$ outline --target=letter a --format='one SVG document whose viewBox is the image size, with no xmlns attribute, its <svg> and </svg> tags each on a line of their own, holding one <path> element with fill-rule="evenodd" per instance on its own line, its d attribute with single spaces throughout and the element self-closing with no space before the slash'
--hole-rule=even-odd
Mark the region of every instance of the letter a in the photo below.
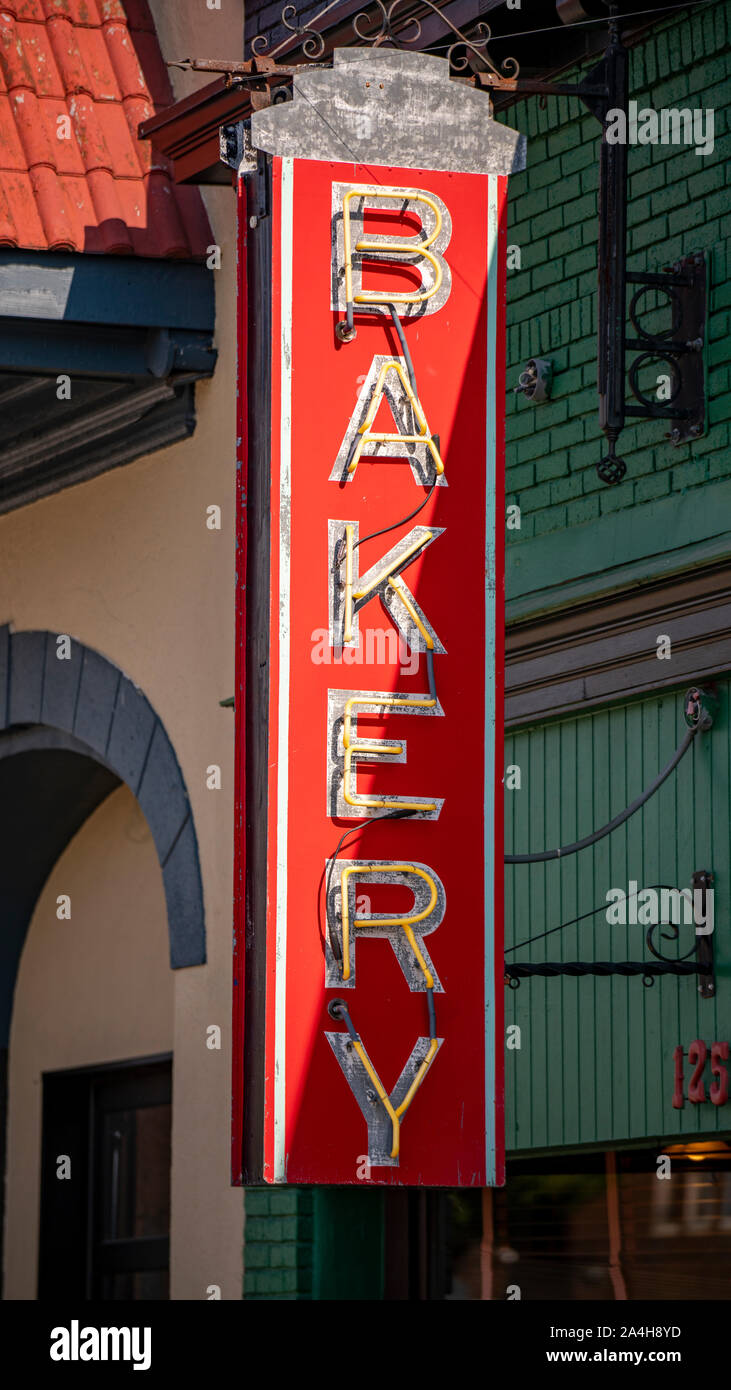
<svg viewBox="0 0 731 1390">
<path fill-rule="evenodd" d="M 375 355 L 331 471 L 330 481 L 348 481 L 353 479 L 360 458 L 376 457 L 405 458 L 409 462 L 416 484 L 428 485 L 442 478 L 444 467 L 437 440 L 432 435 L 422 406 L 411 384 L 404 359 Z M 384 401 L 390 409 L 396 429 L 377 430 L 373 428 L 379 409 Z"/>
</svg>

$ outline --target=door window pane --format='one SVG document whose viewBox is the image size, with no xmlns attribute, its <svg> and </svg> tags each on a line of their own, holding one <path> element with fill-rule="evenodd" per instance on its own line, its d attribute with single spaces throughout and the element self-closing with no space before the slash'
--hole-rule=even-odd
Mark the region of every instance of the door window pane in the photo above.
<svg viewBox="0 0 731 1390">
<path fill-rule="evenodd" d="M 44 1075 L 43 1172 L 39 1274 L 39 1298 L 56 1297 L 62 1289 L 68 1297 L 107 1300 L 160 1300 L 168 1298 L 171 1141 L 171 1061 L 163 1059 L 150 1062 Z M 56 1156 L 60 1152 L 69 1156 L 74 1182 L 59 1182 L 56 1178 Z"/>
</svg>

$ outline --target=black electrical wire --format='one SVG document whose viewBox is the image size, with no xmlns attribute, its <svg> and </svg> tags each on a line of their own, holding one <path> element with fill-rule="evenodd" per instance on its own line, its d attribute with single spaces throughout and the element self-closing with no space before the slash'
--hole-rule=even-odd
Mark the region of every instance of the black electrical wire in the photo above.
<svg viewBox="0 0 731 1390">
<path fill-rule="evenodd" d="M 436 1016 L 434 1000 L 434 991 L 433 986 L 427 986 L 427 1001 L 429 1020 L 429 1032 L 430 1040 L 434 1040 L 437 1036 L 436 1029 Z"/>
<path fill-rule="evenodd" d="M 426 653 L 429 690 L 430 697 L 436 702 L 438 701 L 435 679 L 434 668 L 433 651 L 427 647 Z"/>
<path fill-rule="evenodd" d="M 357 549 L 364 542 L 387 533 L 404 525 L 414 518 L 427 504 L 431 498 L 438 481 L 437 474 L 431 484 L 426 495 L 416 508 L 406 516 L 387 526 L 362 537 L 354 543 L 353 550 Z M 415 396 L 419 398 L 414 367 L 402 325 L 395 304 L 391 302 L 388 306 L 404 357 L 411 386 Z M 336 566 L 341 563 L 345 550 L 345 543 L 342 539 L 336 547 L 335 556 L 335 562 Z"/>
<path fill-rule="evenodd" d="M 507 40 L 551 33 L 567 33 L 571 30 L 596 25 L 608 25 L 614 17 L 619 24 L 627 24 L 641 17 L 652 14 L 658 16 L 658 9 L 642 9 L 629 14 L 613 16 L 609 14 L 595 18 L 572 21 L 570 25 L 562 24 L 531 30 L 516 31 L 508 34 L 492 34 L 490 41 L 490 45 Z M 710 7 L 711 0 L 684 0 L 684 3 L 667 5 L 659 15 L 661 19 L 665 12 L 683 9 L 692 11 Z M 426 53 L 455 46 L 455 40 L 445 40 L 428 45 Z"/>
<path fill-rule="evenodd" d="M 343 833 L 329 861 L 326 882 L 325 903 L 328 938 L 334 959 L 342 966 L 342 948 L 333 927 L 330 909 L 330 892 L 334 868 L 341 849 L 349 836 L 387 819 L 401 818 L 412 814 L 408 811 L 397 809 L 381 816 L 370 819 L 355 827 L 350 828 Z M 436 473 L 425 497 L 411 513 L 395 522 L 360 538 L 354 545 L 353 549 L 357 549 L 363 542 L 387 533 L 404 525 L 414 518 L 428 503 L 437 485 L 438 477 Z M 394 326 L 402 349 L 412 390 L 418 400 L 418 391 L 413 363 L 398 312 L 394 303 L 388 304 Z M 432 699 L 437 699 L 432 650 L 426 649 L 429 692 Z M 431 1038 L 436 1036 L 436 1027 L 433 996 L 433 991 L 428 991 L 428 1000 Z M 334 560 L 335 569 L 341 564 L 345 551 L 345 542 L 342 538 L 335 547 Z"/>
<path fill-rule="evenodd" d="M 387 533 L 404 525 L 415 517 L 428 503 L 432 495 L 437 484 L 436 477 L 430 486 L 427 494 L 420 504 L 409 514 L 390 525 L 375 531 L 361 538 L 354 544 L 353 549 L 357 549 L 359 545 L 366 541 Z M 338 543 L 343 546 L 344 542 Z"/>
<path fill-rule="evenodd" d="M 325 906 L 328 937 L 334 959 L 342 966 L 342 952 L 337 935 L 333 928 L 330 909 L 330 896 L 332 877 L 337 859 L 348 837 L 365 830 L 371 825 L 380 823 L 388 819 L 396 819 L 411 816 L 411 811 L 399 808 L 371 818 L 344 831 L 328 863 L 325 893 Z M 429 694 L 434 701 L 438 701 L 434 670 L 433 651 L 426 649 Z M 435 1029 L 435 1022 L 433 998 L 429 995 L 429 1008 L 430 1026 Z M 435 1031 L 430 1036 L 436 1036 Z"/>
<path fill-rule="evenodd" d="M 338 964 L 342 964 L 342 953 L 341 946 L 333 927 L 330 909 L 330 894 L 333 872 L 338 857 L 345 842 L 350 835 L 354 835 L 365 830 L 374 824 L 378 824 L 388 819 L 402 818 L 411 814 L 408 810 L 396 809 L 380 816 L 371 818 L 355 826 L 348 828 L 341 837 L 329 861 L 326 883 L 325 898 L 325 907 L 329 941 L 333 956 Z"/>
<path fill-rule="evenodd" d="M 625 809 L 604 826 L 580 840 L 557 849 L 543 851 L 533 854 L 505 855 L 504 860 L 505 864 L 525 864 L 549 861 L 575 853 L 596 843 L 621 825 L 640 809 L 670 775 L 687 751 L 700 728 L 700 723 L 688 730 L 681 743 L 667 766 L 661 771 L 648 788 Z"/>
<path fill-rule="evenodd" d="M 396 306 L 394 302 L 390 302 L 388 306 L 391 316 L 394 328 L 399 339 L 400 345 L 406 362 L 407 370 L 412 390 L 418 400 L 418 392 L 415 373 L 410 353 L 401 321 Z"/>
<path fill-rule="evenodd" d="M 506 954 L 545 938 L 557 932 L 562 931 L 607 909 L 608 905 L 605 900 L 604 903 L 570 921 L 561 924 L 505 949 Z M 625 896 L 625 903 L 637 897 L 645 888 L 675 891 L 672 885 L 662 884 L 645 885 L 634 893 Z M 658 923 L 659 926 L 674 925 L 671 923 Z"/>
</svg>

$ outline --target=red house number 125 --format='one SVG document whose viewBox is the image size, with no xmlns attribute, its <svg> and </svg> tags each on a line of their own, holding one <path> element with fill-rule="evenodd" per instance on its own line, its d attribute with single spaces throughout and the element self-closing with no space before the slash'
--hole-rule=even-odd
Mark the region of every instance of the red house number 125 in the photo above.
<svg viewBox="0 0 731 1390">
<path fill-rule="evenodd" d="M 729 1058 L 729 1041 L 711 1043 L 710 1058 L 711 1072 L 714 1078 L 709 1087 L 709 1100 L 716 1106 L 724 1105 L 728 1101 L 729 1087 L 728 1073 L 724 1064 Z M 708 1054 L 708 1046 L 703 1040 L 695 1040 L 688 1047 L 688 1059 L 693 1069 L 688 1089 L 687 1099 L 693 1104 L 705 1103 L 706 1097 L 703 1074 Z M 683 1065 L 684 1049 L 680 1044 L 674 1048 L 675 1082 L 672 1104 L 674 1108 L 684 1108 L 684 1069 Z"/>
</svg>

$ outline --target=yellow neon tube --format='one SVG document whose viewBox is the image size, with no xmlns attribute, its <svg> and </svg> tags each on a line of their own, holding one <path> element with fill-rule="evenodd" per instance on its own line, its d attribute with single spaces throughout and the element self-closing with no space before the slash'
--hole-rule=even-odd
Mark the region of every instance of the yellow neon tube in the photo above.
<svg viewBox="0 0 731 1390">
<path fill-rule="evenodd" d="M 348 747 L 350 743 L 352 712 L 353 707 L 360 704 L 364 705 L 371 704 L 390 706 L 432 708 L 436 706 L 436 700 L 431 697 L 390 695 L 383 696 L 371 695 L 364 692 L 350 697 L 344 707 L 344 720 L 343 735 L 344 747 Z"/>
<path fill-rule="evenodd" d="M 443 474 L 444 466 L 440 453 L 430 433 L 426 417 L 400 361 L 385 361 L 381 366 L 375 387 L 374 393 L 365 418 L 358 431 L 360 435 L 352 458 L 348 465 L 348 473 L 353 474 L 360 459 L 365 444 L 369 442 L 392 443 L 426 443 L 434 461 L 437 474 Z M 371 427 L 383 396 L 385 377 L 390 370 L 397 373 L 411 405 L 420 430 L 419 434 L 402 434 L 397 432 L 373 433 Z"/>
<path fill-rule="evenodd" d="M 414 606 L 411 602 L 403 586 L 400 577 L 395 578 L 389 577 L 388 584 L 394 590 L 401 600 L 404 606 L 423 637 L 428 650 L 434 651 L 434 643 L 432 638 L 418 614 Z"/>
<path fill-rule="evenodd" d="M 397 1109 L 394 1108 L 360 1039 L 353 1039 L 353 1045 L 391 1120 L 393 1137 L 391 1158 L 398 1158 L 400 1146 L 400 1118 L 408 1109 L 414 1096 L 424 1080 L 438 1049 L 438 1039 L 432 1039 L 429 1048 L 405 1097 Z"/>
<path fill-rule="evenodd" d="M 397 756 L 402 750 L 401 743 L 392 747 L 374 742 L 369 745 L 351 744 L 352 720 L 352 708 L 357 705 L 374 704 L 405 708 L 435 708 L 437 701 L 432 698 L 397 696 L 369 697 L 365 694 L 349 697 L 344 710 L 343 737 L 344 751 L 343 794 L 346 804 L 356 807 L 379 809 L 399 809 L 425 812 L 437 810 L 435 802 L 417 802 L 359 797 L 351 791 L 352 761 L 359 753 L 381 753 L 385 756 Z"/>
<path fill-rule="evenodd" d="M 354 1039 L 353 1044 L 362 1063 L 375 1087 L 380 1098 L 391 1120 L 393 1137 L 391 1157 L 395 1158 L 399 1155 L 400 1139 L 400 1126 L 398 1114 L 394 1109 L 386 1092 L 370 1060 L 360 1039 Z M 418 1073 L 413 1087 L 418 1079 Z"/>
<path fill-rule="evenodd" d="M 346 804 L 356 807 L 379 809 L 397 809 L 421 812 L 435 811 L 437 807 L 435 802 L 417 802 L 395 799 L 372 798 L 354 795 L 351 790 L 352 758 L 359 753 L 381 752 L 385 755 L 396 755 L 401 751 L 399 746 L 392 748 L 385 746 L 365 747 L 361 745 L 345 748 L 343 783 L 343 796 Z"/>
<path fill-rule="evenodd" d="M 353 592 L 352 597 L 356 599 L 364 598 L 378 587 L 385 579 L 389 578 L 395 569 L 403 567 L 405 561 L 422 550 L 433 537 L 433 533 L 429 530 L 422 538 L 415 541 L 409 547 L 394 558 L 391 563 L 370 582 L 367 588 L 363 588 Z M 347 585 L 347 570 L 346 572 L 346 587 Z M 351 576 L 351 588 L 352 586 L 352 574 Z"/>
<path fill-rule="evenodd" d="M 429 288 L 418 291 L 390 291 L 386 294 L 376 291 L 363 291 L 354 296 L 354 304 L 374 304 L 394 302 L 407 305 L 425 302 L 437 292 L 441 285 L 443 277 L 442 265 L 437 257 L 422 244 L 410 247 L 408 254 L 412 255 L 417 254 L 428 261 L 434 269 L 434 282 Z M 406 254 L 405 248 L 397 243 L 373 243 L 362 240 L 356 244 L 356 251 L 372 256 L 376 253 L 387 255 L 397 253 Z"/>
<path fill-rule="evenodd" d="M 352 639 L 353 601 L 353 525 L 346 525 L 345 531 L 346 547 L 345 598 L 344 625 L 344 642 L 348 644 Z"/>
<path fill-rule="evenodd" d="M 403 198 L 428 205 L 435 214 L 435 226 L 432 232 L 421 241 L 403 245 L 405 239 L 393 242 L 373 242 L 363 239 L 358 241 L 355 248 L 357 252 L 373 256 L 383 255 L 390 256 L 396 255 L 423 256 L 432 265 L 435 277 L 433 285 L 427 289 L 410 292 L 391 292 L 384 294 L 374 291 L 363 291 L 354 298 L 352 286 L 352 243 L 350 221 L 350 204 L 353 199 L 362 197 L 369 201 L 394 197 L 392 192 L 371 191 L 364 188 L 354 188 L 345 193 L 343 204 L 345 276 L 346 301 L 367 304 L 390 303 L 416 304 L 424 302 L 433 296 L 441 286 L 443 276 L 442 267 L 437 257 L 428 250 L 438 237 L 442 227 L 441 209 L 435 200 L 422 192 L 415 190 L 404 190 Z"/>
<path fill-rule="evenodd" d="M 404 1114 L 410 1105 L 415 1094 L 424 1080 L 438 1049 L 438 1039 L 432 1038 L 429 1049 L 404 1099 L 394 1113 L 399 1117 Z"/>
<path fill-rule="evenodd" d="M 437 901 L 437 888 L 432 876 L 417 866 L 409 864 L 389 864 L 390 871 L 412 873 L 430 884 L 430 900 L 428 906 L 421 912 L 404 917 L 378 918 L 378 926 L 398 926 L 403 929 L 426 980 L 428 989 L 434 987 L 433 977 L 427 966 L 412 929 L 413 924 L 426 919 L 431 913 Z M 375 864 L 359 864 L 346 867 L 343 872 L 341 882 L 341 903 L 343 946 L 343 979 L 350 979 L 349 948 L 349 937 L 350 929 L 348 887 L 350 877 L 356 874 L 367 874 L 378 872 L 382 866 Z"/>
<path fill-rule="evenodd" d="M 417 416 L 418 420 L 423 432 L 426 426 L 426 419 L 408 378 L 399 360 L 382 362 L 376 382 L 375 389 L 364 421 L 358 430 L 362 434 L 368 431 L 374 420 L 383 393 L 385 378 L 389 371 L 395 371 L 399 377 Z"/>
<path fill-rule="evenodd" d="M 418 945 L 416 937 L 411 927 L 408 922 L 402 922 L 402 927 L 426 980 L 427 988 L 434 989 L 434 980 L 432 975 L 427 966 L 422 953 Z"/>
</svg>

